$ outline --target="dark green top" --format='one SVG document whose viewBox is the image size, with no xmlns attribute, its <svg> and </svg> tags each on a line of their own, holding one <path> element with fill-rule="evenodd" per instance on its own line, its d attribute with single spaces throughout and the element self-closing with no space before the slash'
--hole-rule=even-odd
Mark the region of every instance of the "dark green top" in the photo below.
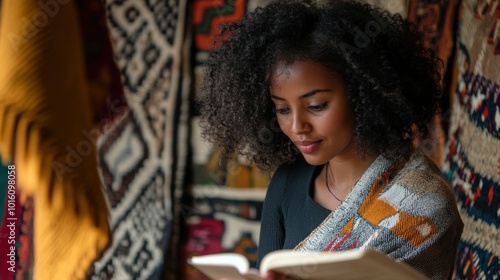
<svg viewBox="0 0 500 280">
<path fill-rule="evenodd" d="M 292 249 L 308 236 L 312 231 L 324 221 L 331 211 L 321 206 L 312 199 L 312 186 L 317 175 L 321 170 L 321 166 L 311 166 L 301 157 L 293 163 L 282 165 L 274 174 L 269 185 L 264 203 L 262 215 L 257 266 L 258 267 L 263 257 L 271 251 L 282 249 Z"/>
</svg>

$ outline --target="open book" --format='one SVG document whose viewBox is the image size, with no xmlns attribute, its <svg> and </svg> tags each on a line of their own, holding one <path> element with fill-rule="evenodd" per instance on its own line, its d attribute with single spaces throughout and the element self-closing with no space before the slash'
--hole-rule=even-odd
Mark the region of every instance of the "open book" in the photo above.
<svg viewBox="0 0 500 280">
<path fill-rule="evenodd" d="M 269 253 L 263 259 L 260 266 L 260 271 L 249 267 L 249 262 L 244 256 L 233 253 L 226 253 L 193 257 L 187 261 L 211 279 L 250 280 L 264 280 L 267 272 L 271 271 L 301 279 L 321 280 L 325 279 L 359 280 L 363 279 L 380 280 L 421 280 L 428 279 L 406 264 L 397 262 L 383 254 L 371 249 L 359 250 L 336 252 L 297 252 L 289 250 L 280 250 Z"/>
</svg>

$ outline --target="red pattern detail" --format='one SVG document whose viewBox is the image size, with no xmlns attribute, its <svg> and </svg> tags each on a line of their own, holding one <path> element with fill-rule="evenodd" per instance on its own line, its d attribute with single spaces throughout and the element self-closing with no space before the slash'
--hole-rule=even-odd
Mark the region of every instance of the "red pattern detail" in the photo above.
<svg viewBox="0 0 500 280">
<path fill-rule="evenodd" d="M 477 279 L 476 276 L 476 270 L 474 262 L 473 253 L 473 252 L 471 249 L 469 252 L 470 269 L 470 270 L 472 278 L 473 279 Z"/>
<path fill-rule="evenodd" d="M 475 202 L 480 197 L 481 193 L 481 188 L 476 188 L 474 195 L 473 201 Z"/>
<path fill-rule="evenodd" d="M 465 206 L 468 207 L 470 206 L 470 202 L 471 200 L 469 196 L 467 196 L 467 198 L 465 200 Z M 461 188 L 463 191 L 463 187 L 461 184 Z"/>
<path fill-rule="evenodd" d="M 336 251 L 351 235 L 352 234 L 348 234 L 344 236 L 335 246 L 332 250 L 332 251 Z"/>
<path fill-rule="evenodd" d="M 212 37 L 218 33 L 220 27 L 225 24 L 240 21 L 243 17 L 245 13 L 247 1 L 243 0 L 235 0 L 234 5 L 234 11 L 232 14 L 224 15 L 220 15 L 212 19 L 212 21 L 210 24 L 210 29 L 209 34 L 205 34 L 199 33 L 195 34 L 194 38 L 195 44 L 198 50 L 202 51 L 211 49 L 213 46 L 213 42 Z M 192 6 L 193 22 L 195 26 L 200 24 L 203 20 L 204 15 L 206 10 L 212 9 L 216 9 L 224 7 L 224 5 L 229 5 L 222 0 L 195 0 Z"/>
<path fill-rule="evenodd" d="M 218 220 L 207 218 L 201 218 L 199 223 L 190 226 L 188 232 L 188 241 L 185 250 L 189 253 L 194 253 L 197 255 L 204 255 L 218 253 L 222 252 L 222 238 L 225 228 L 224 223 Z"/>
<path fill-rule="evenodd" d="M 483 121 L 487 119 L 489 115 L 489 112 L 488 107 L 485 107 L 482 115 L 483 119 Z"/>
<path fill-rule="evenodd" d="M 335 239 L 331 241 L 328 245 L 323 251 L 325 252 L 330 251 L 331 247 L 333 246 L 337 239 L 337 237 L 335 237 Z"/>
<path fill-rule="evenodd" d="M 352 234 L 345 234 L 340 241 L 336 244 L 336 242 L 338 238 L 338 236 L 333 239 L 323 251 L 324 252 L 332 251 L 336 251 L 351 235 Z M 350 246 L 350 248 L 354 248 L 353 245 L 354 247 L 357 243 L 357 240 L 355 240 L 354 244 Z M 334 247 L 334 243 L 335 245 Z"/>
<path fill-rule="evenodd" d="M 488 194 L 488 206 L 491 206 L 491 204 L 493 197 L 494 192 L 493 191 L 493 186 L 490 186 L 490 188 Z"/>
<path fill-rule="evenodd" d="M 384 172 L 381 176 L 384 185 L 388 185 L 389 184 L 390 174 L 391 176 L 391 172 L 392 171 L 388 170 Z"/>
</svg>

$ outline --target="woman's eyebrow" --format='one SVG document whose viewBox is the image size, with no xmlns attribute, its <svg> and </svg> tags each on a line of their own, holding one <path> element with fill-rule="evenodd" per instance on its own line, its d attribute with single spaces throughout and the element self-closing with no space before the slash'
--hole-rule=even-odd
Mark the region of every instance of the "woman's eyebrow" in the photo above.
<svg viewBox="0 0 500 280">
<path fill-rule="evenodd" d="M 301 99 L 309 97 L 314 95 L 318 93 L 332 91 L 329 89 L 317 89 L 306 93 L 300 96 L 299 99 Z M 285 101 L 286 100 L 282 98 L 271 94 L 271 98 L 274 99 Z"/>
</svg>

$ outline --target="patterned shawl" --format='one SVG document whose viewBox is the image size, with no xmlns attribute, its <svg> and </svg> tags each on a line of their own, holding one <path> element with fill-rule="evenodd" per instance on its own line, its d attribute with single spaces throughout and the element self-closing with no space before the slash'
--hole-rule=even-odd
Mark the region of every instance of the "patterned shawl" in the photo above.
<svg viewBox="0 0 500 280">
<path fill-rule="evenodd" d="M 452 274 L 457 245 L 462 231 L 463 225 L 458 213 L 454 196 L 449 184 L 442 176 L 434 163 L 422 154 L 419 150 L 415 151 L 393 163 L 382 156 L 378 157 L 370 166 L 341 205 L 334 211 L 305 239 L 294 249 L 300 251 L 339 251 L 360 248 L 371 248 L 387 254 L 396 261 L 405 262 L 432 279 L 448 279 Z"/>
</svg>

